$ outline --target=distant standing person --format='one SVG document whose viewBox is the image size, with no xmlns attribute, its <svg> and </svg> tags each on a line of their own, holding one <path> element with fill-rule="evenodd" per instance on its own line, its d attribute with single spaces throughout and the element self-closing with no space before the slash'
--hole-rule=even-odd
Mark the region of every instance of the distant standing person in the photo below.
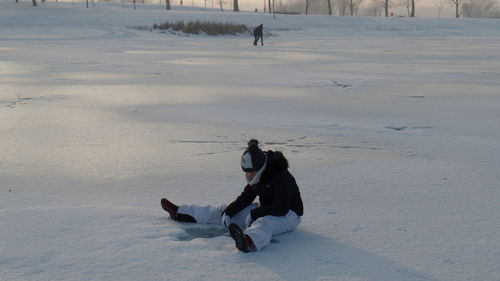
<svg viewBox="0 0 500 281">
<path fill-rule="evenodd" d="M 253 33 L 255 39 L 254 41 L 254 45 L 257 45 L 258 42 L 260 37 L 261 43 L 262 46 L 263 44 L 263 24 L 260 24 L 260 25 L 254 28 Z"/>
</svg>

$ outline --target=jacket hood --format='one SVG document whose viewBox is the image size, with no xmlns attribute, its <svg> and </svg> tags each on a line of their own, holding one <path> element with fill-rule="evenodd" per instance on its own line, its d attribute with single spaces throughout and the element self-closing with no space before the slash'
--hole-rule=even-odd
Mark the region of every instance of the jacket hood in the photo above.
<svg viewBox="0 0 500 281">
<path fill-rule="evenodd" d="M 261 180 L 262 183 L 269 183 L 272 179 L 275 176 L 282 173 L 282 172 L 287 170 L 289 166 L 288 161 L 284 156 L 282 152 L 280 151 L 272 151 L 270 150 L 266 152 L 267 156 L 267 163 L 266 168 L 262 175 Z"/>
</svg>

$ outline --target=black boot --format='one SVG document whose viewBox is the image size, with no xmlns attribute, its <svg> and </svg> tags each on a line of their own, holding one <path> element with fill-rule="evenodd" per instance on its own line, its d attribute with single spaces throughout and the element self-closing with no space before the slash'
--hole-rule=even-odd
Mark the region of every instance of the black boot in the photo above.
<svg viewBox="0 0 500 281">
<path fill-rule="evenodd" d="M 229 228 L 229 232 L 235 243 L 236 248 L 241 251 L 246 253 L 256 251 L 256 249 L 251 239 L 248 235 L 244 234 L 243 230 L 236 224 L 232 223 L 234 224 L 230 224 Z"/>
<path fill-rule="evenodd" d="M 180 214 L 177 212 L 179 207 L 171 202 L 165 198 L 161 198 L 161 205 L 164 210 L 167 211 L 172 219 L 177 221 L 186 222 L 196 223 L 196 221 L 192 216 L 185 214 Z"/>
</svg>

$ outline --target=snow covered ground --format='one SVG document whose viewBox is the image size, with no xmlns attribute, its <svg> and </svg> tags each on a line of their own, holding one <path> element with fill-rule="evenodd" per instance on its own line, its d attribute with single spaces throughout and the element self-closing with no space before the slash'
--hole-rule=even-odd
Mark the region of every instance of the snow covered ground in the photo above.
<svg viewBox="0 0 500 281">
<path fill-rule="evenodd" d="M 313 16 L 291 16 L 207 11 L 139 5 L 135 11 L 131 6 L 98 4 L 95 8 L 85 9 L 82 3 L 45 3 L 33 9 L 27 1 L 19 4 L 0 2 L 0 280 L 327 280 L 344 281 L 457 280 L 500 281 L 500 20 L 373 18 Z M 258 138 L 266 149 L 280 149 L 286 154 L 301 189 L 306 211 L 298 231 L 276 237 L 276 241 L 259 253 L 244 254 L 237 251 L 231 238 L 217 227 L 182 224 L 170 220 L 159 206 L 161 196 L 178 203 L 215 204 L 233 201 L 245 184 L 239 165 L 241 152 L 250 137 Z M 262 23 L 272 36 L 265 38 L 265 47 L 252 47 L 250 36 L 182 36 L 137 30 L 130 28 L 168 21 L 197 19 L 241 23 L 252 26 Z"/>
</svg>

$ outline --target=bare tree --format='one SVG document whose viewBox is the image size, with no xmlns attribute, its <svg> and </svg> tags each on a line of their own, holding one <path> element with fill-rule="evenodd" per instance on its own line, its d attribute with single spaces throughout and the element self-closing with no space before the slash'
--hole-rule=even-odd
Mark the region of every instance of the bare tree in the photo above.
<svg viewBox="0 0 500 281">
<path fill-rule="evenodd" d="M 363 0 L 349 0 L 349 3 L 350 15 L 353 16 L 356 14 Z"/>
<path fill-rule="evenodd" d="M 381 9 L 383 9 L 384 13 L 384 16 L 387 17 L 389 16 L 389 7 L 393 6 L 391 0 L 374 0 L 374 6 L 380 5 Z"/>
<path fill-rule="evenodd" d="M 328 12 L 329 15 L 332 15 L 332 5 L 331 1 L 333 0 L 327 0 Z"/>
<path fill-rule="evenodd" d="M 347 10 L 349 6 L 349 0 L 338 0 L 334 2 L 334 4 L 337 8 L 338 12 L 339 15 L 343 16 L 347 15 Z"/>
<path fill-rule="evenodd" d="M 401 5 L 406 7 L 408 17 L 415 17 L 415 0 L 403 0 L 401 4 Z"/>
<path fill-rule="evenodd" d="M 292 11 L 292 4 L 290 0 L 290 4 L 286 3 L 286 0 L 277 0 L 275 4 L 275 9 L 277 9 L 279 11 Z"/>
<path fill-rule="evenodd" d="M 494 14 L 497 9 L 497 3 L 493 0 L 465 0 L 462 5 L 460 9 L 464 17 L 473 18 L 479 18 L 490 17 L 488 16 Z"/>
<path fill-rule="evenodd" d="M 401 2 L 401 6 L 404 6 L 406 8 L 408 17 L 410 17 L 411 13 L 410 6 L 410 0 L 402 0 Z"/>
<path fill-rule="evenodd" d="M 225 0 L 217 0 L 217 4 L 219 4 L 221 12 L 222 11 L 224 11 L 223 6 L 226 4 Z"/>
<path fill-rule="evenodd" d="M 459 13 L 459 9 L 463 1 L 464 0 L 449 0 L 451 5 L 455 7 L 456 14 L 456 18 L 459 18 L 460 17 Z"/>
<path fill-rule="evenodd" d="M 438 18 L 440 18 L 442 11 L 444 7 L 444 0 L 440 0 L 436 5 L 436 7 L 438 10 Z"/>
<path fill-rule="evenodd" d="M 381 2 L 374 1 L 370 1 L 366 8 L 366 15 L 371 16 L 381 16 L 382 14 L 383 7 L 381 4 Z"/>
</svg>

